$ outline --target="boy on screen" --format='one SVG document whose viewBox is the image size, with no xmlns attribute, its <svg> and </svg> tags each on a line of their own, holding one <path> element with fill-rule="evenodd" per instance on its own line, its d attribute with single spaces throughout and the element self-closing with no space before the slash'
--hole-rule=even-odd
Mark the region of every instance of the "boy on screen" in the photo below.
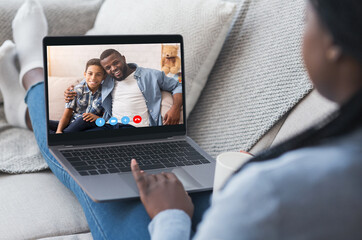
<svg viewBox="0 0 362 240">
<path fill-rule="evenodd" d="M 84 74 L 85 80 L 74 87 L 75 96 L 73 100 L 65 104 L 65 109 L 60 121 L 49 121 L 49 126 L 50 130 L 58 134 L 61 133 L 81 131 L 91 129 L 96 127 L 95 121 L 103 115 L 104 109 L 102 106 L 102 87 L 101 82 L 105 79 L 106 73 L 100 63 L 100 59 L 94 58 L 87 62 Z"/>
</svg>

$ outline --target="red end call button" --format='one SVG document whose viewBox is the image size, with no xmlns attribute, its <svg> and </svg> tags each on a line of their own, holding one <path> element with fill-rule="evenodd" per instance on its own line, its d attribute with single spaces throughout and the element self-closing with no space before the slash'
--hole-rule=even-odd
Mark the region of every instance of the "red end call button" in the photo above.
<svg viewBox="0 0 362 240">
<path fill-rule="evenodd" d="M 135 117 L 134 115 L 133 122 L 137 124 L 141 122 L 142 120 L 141 116 L 137 115 Z"/>
</svg>

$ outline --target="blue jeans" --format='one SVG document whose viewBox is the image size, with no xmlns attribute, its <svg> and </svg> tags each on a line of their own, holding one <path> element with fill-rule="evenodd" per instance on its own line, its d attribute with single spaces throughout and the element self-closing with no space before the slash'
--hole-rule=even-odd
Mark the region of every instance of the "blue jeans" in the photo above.
<svg viewBox="0 0 362 240">
<path fill-rule="evenodd" d="M 37 83 L 29 89 L 25 100 L 28 106 L 34 133 L 42 155 L 52 171 L 63 184 L 74 193 L 81 205 L 85 214 L 91 232 L 94 239 L 149 239 L 148 226 L 150 219 L 145 210 L 140 200 L 124 200 L 102 203 L 93 202 L 70 176 L 50 153 L 47 146 L 46 139 L 46 123 L 44 89 L 44 83 Z M 192 193 L 190 195 L 195 206 L 195 211 L 192 220 L 192 227 L 194 231 L 197 225 L 201 220 L 203 213 L 209 206 L 210 196 L 211 192 Z"/>
</svg>

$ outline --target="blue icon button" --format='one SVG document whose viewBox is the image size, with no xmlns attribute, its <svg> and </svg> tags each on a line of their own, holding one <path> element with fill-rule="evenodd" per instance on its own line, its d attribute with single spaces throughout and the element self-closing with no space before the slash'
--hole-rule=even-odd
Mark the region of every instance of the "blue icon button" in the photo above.
<svg viewBox="0 0 362 240">
<path fill-rule="evenodd" d="M 105 122 L 106 121 L 102 118 L 98 118 L 96 121 L 96 125 L 99 127 L 100 127 L 104 126 Z"/>
<path fill-rule="evenodd" d="M 111 117 L 109 120 L 109 124 L 112 125 L 116 125 L 118 123 L 118 119 L 115 117 Z"/>
<path fill-rule="evenodd" d="M 128 124 L 130 122 L 130 118 L 126 116 L 124 116 L 123 118 L 122 116 L 121 122 L 124 124 Z"/>
</svg>

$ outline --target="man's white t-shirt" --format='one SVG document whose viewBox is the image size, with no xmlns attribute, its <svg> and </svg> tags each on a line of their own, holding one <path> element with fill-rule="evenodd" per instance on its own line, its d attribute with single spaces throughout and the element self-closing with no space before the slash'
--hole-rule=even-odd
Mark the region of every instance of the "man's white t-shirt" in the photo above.
<svg viewBox="0 0 362 240">
<path fill-rule="evenodd" d="M 149 126 L 149 116 L 148 111 L 144 97 L 138 86 L 137 81 L 134 77 L 134 72 L 125 79 L 121 81 L 115 81 L 115 86 L 112 92 L 112 116 L 117 118 L 121 124 L 122 117 L 126 116 L 130 118 L 130 124 L 136 127 L 140 127 Z M 141 116 L 142 120 L 140 123 L 134 123 L 133 118 L 137 115 Z"/>
</svg>

